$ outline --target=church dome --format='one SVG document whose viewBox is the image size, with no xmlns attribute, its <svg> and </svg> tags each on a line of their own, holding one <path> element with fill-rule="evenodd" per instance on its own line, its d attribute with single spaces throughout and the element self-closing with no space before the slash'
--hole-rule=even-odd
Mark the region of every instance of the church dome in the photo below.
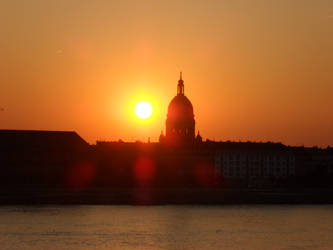
<svg viewBox="0 0 333 250">
<path fill-rule="evenodd" d="M 166 122 L 166 139 L 167 143 L 174 145 L 182 145 L 192 143 L 194 142 L 195 134 L 195 124 L 193 108 L 192 104 L 189 99 L 185 96 L 184 91 L 184 82 L 182 79 L 182 74 L 180 74 L 180 78 L 178 82 L 177 89 L 177 94 L 171 101 L 168 107 L 168 110 Z"/>
<path fill-rule="evenodd" d="M 172 99 L 168 107 L 168 111 L 167 118 L 174 119 L 182 119 L 180 120 L 187 119 L 193 119 L 194 117 L 193 108 L 192 104 L 188 98 L 184 95 L 178 94 Z"/>
</svg>

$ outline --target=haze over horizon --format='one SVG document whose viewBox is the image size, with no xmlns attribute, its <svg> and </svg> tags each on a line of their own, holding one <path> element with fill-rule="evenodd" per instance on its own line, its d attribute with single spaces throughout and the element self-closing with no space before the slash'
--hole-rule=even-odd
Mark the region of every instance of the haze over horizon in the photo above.
<svg viewBox="0 0 333 250">
<path fill-rule="evenodd" d="M 157 142 L 161 130 L 165 131 L 165 122 L 168 104 L 175 95 L 180 70 L 183 74 L 185 94 L 193 104 L 196 123 L 196 128 L 205 139 L 240 141 L 266 141 L 281 142 L 287 145 L 323 146 L 333 145 L 333 69 L 333 0 L 231 1 L 152 1 L 107 1 L 67 0 L 51 1 L 33 0 L 29 1 L 5 0 L 0 5 L 0 129 L 27 129 L 74 130 L 90 143 L 101 140 L 147 141 L 148 137 Z M 132 113 L 135 103 L 142 100 L 151 102 L 153 106 L 153 116 L 147 123 L 134 118 Z"/>
</svg>

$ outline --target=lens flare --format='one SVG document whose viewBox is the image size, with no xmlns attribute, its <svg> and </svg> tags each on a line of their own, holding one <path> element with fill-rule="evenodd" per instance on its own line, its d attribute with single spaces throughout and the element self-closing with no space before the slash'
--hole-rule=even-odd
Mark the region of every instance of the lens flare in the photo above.
<svg viewBox="0 0 333 250">
<path fill-rule="evenodd" d="M 153 109 L 152 108 L 151 104 L 145 101 L 140 101 L 142 102 L 137 103 L 135 107 L 135 113 L 138 117 L 142 119 L 146 119 L 150 117 L 152 114 Z"/>
</svg>

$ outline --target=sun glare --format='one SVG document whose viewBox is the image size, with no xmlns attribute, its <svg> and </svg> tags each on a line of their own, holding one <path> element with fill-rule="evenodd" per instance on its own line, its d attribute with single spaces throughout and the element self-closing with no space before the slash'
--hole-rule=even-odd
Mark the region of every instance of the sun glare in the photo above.
<svg viewBox="0 0 333 250">
<path fill-rule="evenodd" d="M 152 114 L 153 109 L 151 104 L 145 101 L 140 101 L 142 102 L 137 103 L 135 107 L 135 113 L 138 117 L 142 119 L 146 119 L 150 117 Z"/>
</svg>

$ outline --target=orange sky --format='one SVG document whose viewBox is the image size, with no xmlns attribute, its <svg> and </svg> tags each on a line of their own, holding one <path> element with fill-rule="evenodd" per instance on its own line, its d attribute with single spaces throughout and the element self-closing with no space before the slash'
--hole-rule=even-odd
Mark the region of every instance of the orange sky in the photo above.
<svg viewBox="0 0 333 250">
<path fill-rule="evenodd" d="M 93 1 L 83 0 L 31 1 L 5 0 L 0 3 L 0 129 L 30 129 L 75 130 L 90 143 L 100 140 L 116 140 L 120 138 L 127 141 L 157 139 L 165 124 L 167 105 L 175 94 L 179 71 L 182 70 L 185 83 L 185 93 L 193 103 L 197 128 L 203 137 L 217 140 L 254 141 L 281 141 L 288 145 L 325 146 L 333 144 L 333 0 L 278 0 L 224 1 L 220 0 L 148 1 Z M 142 98 L 154 103 L 155 112 L 150 122 L 140 122 L 130 114 L 134 101 Z"/>
</svg>

